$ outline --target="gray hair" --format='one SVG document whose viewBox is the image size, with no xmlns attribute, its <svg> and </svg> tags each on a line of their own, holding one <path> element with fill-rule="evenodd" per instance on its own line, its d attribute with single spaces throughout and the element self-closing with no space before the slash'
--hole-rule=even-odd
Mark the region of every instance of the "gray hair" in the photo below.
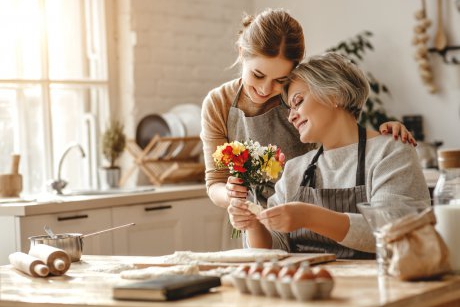
<svg viewBox="0 0 460 307">
<path fill-rule="evenodd" d="M 346 110 L 358 119 L 369 94 L 370 89 L 368 80 L 362 70 L 352 63 L 350 59 L 338 53 L 333 52 L 329 52 L 324 54 L 309 57 L 306 61 L 300 64 L 290 73 L 290 81 L 299 80 L 305 82 L 309 88 L 310 93 L 319 102 Z M 285 88 L 285 95 L 289 86 L 288 84 Z"/>
</svg>

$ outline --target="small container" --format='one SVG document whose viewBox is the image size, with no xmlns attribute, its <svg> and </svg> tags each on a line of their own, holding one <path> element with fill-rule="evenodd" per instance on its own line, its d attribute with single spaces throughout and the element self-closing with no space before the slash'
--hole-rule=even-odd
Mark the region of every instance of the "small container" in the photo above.
<svg viewBox="0 0 460 307">
<path fill-rule="evenodd" d="M 261 275 L 258 273 L 256 273 L 252 275 L 248 275 L 248 276 L 246 279 L 247 288 L 248 288 L 250 293 L 254 295 L 263 295 L 264 293 L 262 289 L 261 282 Z"/>
<path fill-rule="evenodd" d="M 247 286 L 246 280 L 250 266 L 246 264 L 241 264 L 233 274 L 232 272 L 232 282 L 235 287 L 241 293 L 249 293 L 249 290 Z"/>
<path fill-rule="evenodd" d="M 315 279 L 306 280 L 298 280 L 293 282 L 291 286 L 292 290 L 292 292 L 295 298 L 300 301 L 307 301 L 311 300 L 315 297 L 317 296 L 318 290 L 316 280 L 315 282 Z"/>
<path fill-rule="evenodd" d="M 456 274 L 460 273 L 460 247 L 458 243 L 460 239 L 460 225 L 458 221 L 460 217 L 460 149 L 438 150 L 438 160 L 441 173 L 433 193 L 434 203 L 434 210 L 437 222 L 435 227 L 445 242 L 449 250 L 449 259 L 452 269 Z"/>
<path fill-rule="evenodd" d="M 284 266 L 283 267 L 278 274 L 278 278 L 276 282 L 276 288 L 280 296 L 284 299 L 290 299 L 294 298 L 291 287 L 291 284 L 293 280 L 293 277 L 296 272 L 296 268 L 294 264 L 289 264 Z"/>
<path fill-rule="evenodd" d="M 278 296 L 278 293 L 276 289 L 276 281 L 278 277 L 278 275 L 282 267 L 278 264 L 276 259 L 272 260 L 270 265 L 266 266 L 262 272 L 261 287 L 266 296 L 273 297 Z"/>
<path fill-rule="evenodd" d="M 315 297 L 321 299 L 326 299 L 330 298 L 331 293 L 334 286 L 334 281 L 332 276 L 330 272 L 327 270 L 323 268 L 319 268 L 315 275 L 317 288 L 316 295 Z"/>
<path fill-rule="evenodd" d="M 308 280 L 313 281 L 315 280 L 315 275 L 311 269 L 308 261 L 303 261 L 305 262 L 302 262 L 299 268 L 296 272 L 293 277 L 294 281 Z"/>
<path fill-rule="evenodd" d="M 248 287 L 250 293 L 254 295 L 263 295 L 263 291 L 261 285 L 261 275 L 264 268 L 263 262 L 259 260 L 258 260 L 253 264 L 252 264 L 248 272 L 248 274 L 246 279 L 247 289 Z"/>
<path fill-rule="evenodd" d="M 256 262 L 251 265 L 248 271 L 248 275 L 251 276 L 257 274 L 259 274 L 260 275 L 264 269 L 264 266 L 262 261 L 258 260 Z"/>
</svg>

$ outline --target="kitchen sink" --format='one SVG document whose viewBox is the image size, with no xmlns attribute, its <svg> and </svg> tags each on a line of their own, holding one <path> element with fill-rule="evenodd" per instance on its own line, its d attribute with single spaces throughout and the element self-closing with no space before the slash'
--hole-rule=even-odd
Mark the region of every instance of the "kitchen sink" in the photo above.
<svg viewBox="0 0 460 307">
<path fill-rule="evenodd" d="M 135 193 L 150 192 L 155 190 L 155 188 L 153 187 L 134 187 L 132 188 L 125 188 L 103 189 L 81 189 L 63 191 L 62 197 L 63 196 L 92 196 L 107 195 L 126 194 Z"/>
</svg>

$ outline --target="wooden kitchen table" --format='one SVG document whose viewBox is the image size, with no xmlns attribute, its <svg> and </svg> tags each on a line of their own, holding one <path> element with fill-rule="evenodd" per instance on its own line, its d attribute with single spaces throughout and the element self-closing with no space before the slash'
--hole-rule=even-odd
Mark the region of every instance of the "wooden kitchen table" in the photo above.
<svg viewBox="0 0 460 307">
<path fill-rule="evenodd" d="M 0 267 L 0 306 L 129 306 L 210 307 L 233 306 L 254 306 L 273 307 L 286 306 L 290 307 L 301 306 L 348 306 L 352 307 L 369 306 L 399 306 L 403 307 L 418 306 L 460 306 L 460 276 L 450 275 L 439 281 L 409 282 L 402 282 L 393 278 L 377 279 L 375 261 L 336 261 L 324 265 L 331 271 L 335 278 L 335 286 L 330 300 L 317 300 L 306 302 L 240 294 L 234 287 L 224 286 L 215 289 L 210 293 L 172 302 L 157 302 L 117 301 L 111 298 L 112 285 L 127 281 L 120 279 L 119 274 L 107 272 L 107 268 L 115 269 L 123 265 L 146 262 L 147 257 L 119 256 L 83 256 L 81 262 L 72 264 L 70 269 L 64 276 L 43 278 L 33 278 L 18 272 L 8 265 Z"/>
</svg>

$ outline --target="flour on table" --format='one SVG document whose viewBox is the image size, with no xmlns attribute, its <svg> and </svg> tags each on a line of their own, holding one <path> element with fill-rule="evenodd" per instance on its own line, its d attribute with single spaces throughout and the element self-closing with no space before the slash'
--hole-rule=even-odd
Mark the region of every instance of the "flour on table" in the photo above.
<svg viewBox="0 0 460 307">
<path fill-rule="evenodd" d="M 153 266 L 142 269 L 122 271 L 120 274 L 121 278 L 126 279 L 153 279 L 158 277 L 162 275 L 190 275 L 199 273 L 199 267 L 196 265 L 175 265 L 177 266 L 165 267 L 157 267 Z"/>
<path fill-rule="evenodd" d="M 253 214 L 257 215 L 264 209 L 261 206 L 257 205 L 254 203 L 250 201 L 246 201 L 245 204 L 248 205 L 248 210 L 252 212 Z"/>
<path fill-rule="evenodd" d="M 121 263 L 117 264 L 113 263 L 107 263 L 109 264 L 104 264 L 93 266 L 91 266 L 88 270 L 96 272 L 100 272 L 107 273 L 117 274 L 123 271 L 135 269 L 136 268 L 134 264 L 126 263 Z"/>
<path fill-rule="evenodd" d="M 241 262 L 253 262 L 257 260 L 265 261 L 273 259 L 279 260 L 289 256 L 288 252 L 283 250 L 269 249 L 248 248 L 246 249 L 238 249 L 215 252 L 201 252 L 181 251 L 177 251 L 171 255 L 163 256 L 164 263 L 171 264 L 185 264 L 183 263 L 193 264 L 207 262 L 218 262 L 222 263 Z"/>
</svg>

